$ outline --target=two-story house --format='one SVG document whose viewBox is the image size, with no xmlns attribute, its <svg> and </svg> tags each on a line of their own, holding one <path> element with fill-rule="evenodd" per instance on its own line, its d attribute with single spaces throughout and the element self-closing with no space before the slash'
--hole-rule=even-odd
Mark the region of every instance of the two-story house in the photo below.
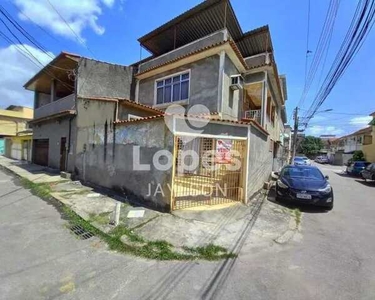
<svg viewBox="0 0 375 300">
<path fill-rule="evenodd" d="M 363 145 L 367 137 L 371 135 L 371 127 L 366 127 L 355 132 L 340 138 L 343 142 L 344 153 L 352 153 L 355 151 L 362 151 L 363 149 Z"/>
<path fill-rule="evenodd" d="M 14 159 L 31 161 L 31 149 L 32 133 L 28 126 L 28 122 L 33 119 L 33 109 L 26 107 L 15 105 L 11 105 L 4 110 L 0 109 L 0 154 Z"/>
<path fill-rule="evenodd" d="M 65 53 L 61 54 L 24 86 L 36 92 L 34 129 L 35 161 L 72 172 L 77 178 L 121 191 L 163 209 L 175 209 L 193 206 L 238 201 L 246 202 L 268 180 L 277 157 L 283 155 L 284 127 L 286 120 L 285 102 L 287 98 L 286 79 L 278 74 L 270 32 L 268 26 L 245 32 L 241 28 L 229 0 L 205 1 L 140 38 L 140 45 L 151 53 L 150 57 L 126 67 L 109 64 Z"/>
</svg>

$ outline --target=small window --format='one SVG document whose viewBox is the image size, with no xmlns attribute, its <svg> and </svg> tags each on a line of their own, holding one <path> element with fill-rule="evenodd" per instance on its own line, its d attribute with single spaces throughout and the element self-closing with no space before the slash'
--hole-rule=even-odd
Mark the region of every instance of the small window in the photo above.
<svg viewBox="0 0 375 300">
<path fill-rule="evenodd" d="M 189 99 L 189 87 L 190 75 L 188 72 L 176 76 L 172 76 L 168 78 L 162 80 L 156 81 L 156 104 L 162 104 Z"/>
</svg>

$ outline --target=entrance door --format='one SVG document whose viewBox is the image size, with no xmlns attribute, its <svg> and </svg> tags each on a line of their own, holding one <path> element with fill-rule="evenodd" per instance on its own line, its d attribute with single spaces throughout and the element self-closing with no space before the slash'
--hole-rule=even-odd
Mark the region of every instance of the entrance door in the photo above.
<svg viewBox="0 0 375 300">
<path fill-rule="evenodd" d="M 40 165 L 44 166 L 48 166 L 49 148 L 49 140 L 47 139 L 38 139 L 34 140 L 33 144 L 34 150 L 33 148 L 34 163 Z"/>
<path fill-rule="evenodd" d="M 28 161 L 28 155 L 29 151 L 28 147 L 29 145 L 29 141 L 27 140 L 22 140 L 22 160 L 24 160 Z"/>
<path fill-rule="evenodd" d="M 64 137 L 61 138 L 60 149 L 60 171 L 66 171 L 66 138 Z"/>
</svg>

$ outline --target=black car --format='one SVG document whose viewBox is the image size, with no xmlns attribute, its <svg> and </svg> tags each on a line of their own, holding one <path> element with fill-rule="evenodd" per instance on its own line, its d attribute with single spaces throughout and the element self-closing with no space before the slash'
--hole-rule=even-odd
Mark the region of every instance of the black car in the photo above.
<svg viewBox="0 0 375 300">
<path fill-rule="evenodd" d="M 368 165 L 365 169 L 360 172 L 361 177 L 365 180 L 375 180 L 375 163 L 371 163 L 373 164 Z"/>
<path fill-rule="evenodd" d="M 324 176 L 318 168 L 314 166 L 302 166 L 290 165 L 283 168 L 280 173 L 274 173 L 279 176 L 276 185 L 276 201 L 292 201 L 297 203 L 314 205 L 324 207 L 328 210 L 333 209 L 333 200 L 334 202 L 333 190 L 328 181 L 328 176 Z"/>
</svg>

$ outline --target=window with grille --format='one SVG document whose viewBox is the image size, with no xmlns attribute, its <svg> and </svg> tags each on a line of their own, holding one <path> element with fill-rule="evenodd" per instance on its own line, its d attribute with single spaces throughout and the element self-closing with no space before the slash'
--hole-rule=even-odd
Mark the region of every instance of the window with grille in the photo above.
<svg viewBox="0 0 375 300">
<path fill-rule="evenodd" d="M 180 74 L 176 75 L 156 81 L 156 105 L 164 104 L 177 101 L 185 100 L 189 100 L 189 90 L 190 72 Z"/>
</svg>

